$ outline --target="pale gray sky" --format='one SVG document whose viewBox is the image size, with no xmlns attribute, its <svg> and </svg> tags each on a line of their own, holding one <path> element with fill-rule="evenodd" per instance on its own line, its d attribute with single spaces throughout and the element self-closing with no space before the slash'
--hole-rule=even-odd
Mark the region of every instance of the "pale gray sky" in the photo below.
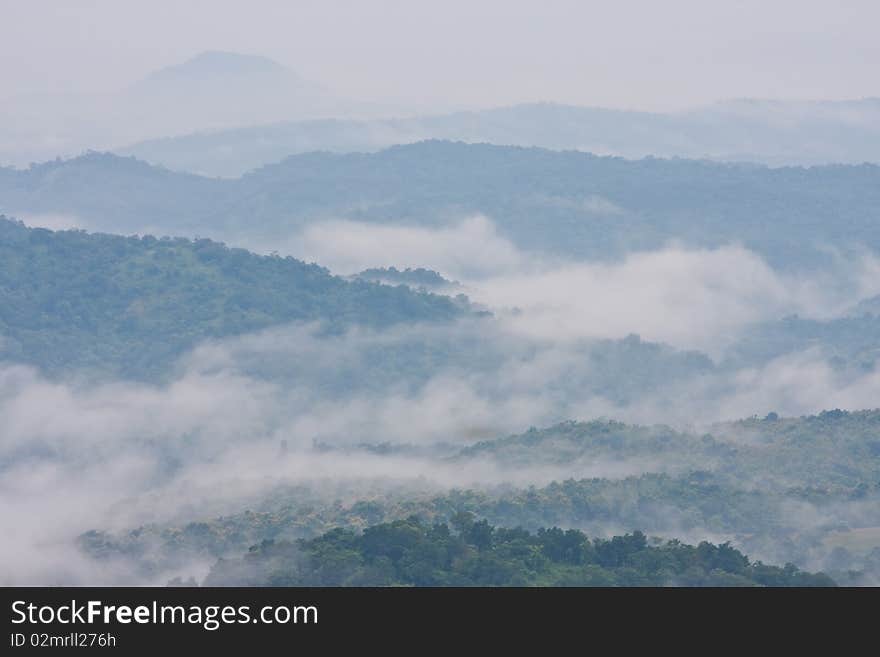
<svg viewBox="0 0 880 657">
<path fill-rule="evenodd" d="M 853 98 L 880 95 L 880 38 L 880 3 L 876 0 L 540 0 L 287 0 L 79 0 L 0 0 L 0 77 L 3 96 L 45 90 L 95 90 L 122 86 L 154 69 L 179 62 L 205 49 L 226 50 L 268 55 L 305 76 L 353 98 L 466 106 L 483 106 L 537 100 L 620 107 L 668 109 L 733 97 L 809 98 Z"/>
</svg>

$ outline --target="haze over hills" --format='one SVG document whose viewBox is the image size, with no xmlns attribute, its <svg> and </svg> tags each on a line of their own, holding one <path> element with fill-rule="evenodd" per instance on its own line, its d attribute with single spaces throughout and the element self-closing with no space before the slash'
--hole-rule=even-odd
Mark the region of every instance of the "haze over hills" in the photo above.
<svg viewBox="0 0 880 657">
<path fill-rule="evenodd" d="M 316 85 L 310 84 L 300 79 L 290 70 L 267 57 L 219 51 L 205 51 L 179 64 L 166 67 L 150 74 L 134 85 L 136 87 L 179 83 L 188 84 L 214 84 L 225 81 L 232 77 L 240 76 L 245 79 L 254 75 L 280 76 L 287 79 L 291 85 L 298 86 L 311 87 L 316 90 L 321 89 Z"/>
<path fill-rule="evenodd" d="M 197 130 L 227 128 L 296 119 L 378 116 L 378 106 L 342 98 L 320 85 L 303 79 L 289 69 L 265 57 L 207 50 L 179 64 L 159 70 L 121 89 L 89 94 L 42 95 L 6 98 L 0 112 L 0 163 L 22 166 L 34 161 L 80 154 L 83 150 L 115 148 L 138 140 L 184 134 Z"/>
<path fill-rule="evenodd" d="M 752 161 L 776 166 L 839 163 L 880 162 L 880 100 L 873 98 L 845 101 L 734 100 L 680 112 L 662 113 L 562 105 L 546 102 L 415 117 L 412 108 L 391 106 L 380 101 L 343 98 L 319 83 L 305 80 L 290 69 L 264 56 L 207 50 L 183 62 L 159 70 L 120 89 L 91 93 L 8 97 L 0 110 L 0 165 L 25 166 L 31 162 L 77 155 L 86 150 L 114 150 L 177 170 L 231 177 L 298 153 L 319 150 L 338 152 L 376 151 L 396 144 L 438 139 L 576 150 L 634 158 L 647 156 L 701 158 L 731 161 Z"/>
<path fill-rule="evenodd" d="M 438 230 L 479 214 L 489 218 L 502 237 L 523 250 L 580 258 L 614 259 L 631 252 L 659 248 L 674 239 L 695 247 L 715 247 L 732 243 L 744 245 L 779 266 L 790 269 L 835 257 L 833 253 L 880 248 L 880 165 L 773 168 L 688 160 L 645 159 L 634 161 L 567 151 L 430 141 L 390 148 L 373 154 L 303 153 L 233 180 L 211 179 L 152 167 L 134 159 L 95 153 L 64 161 L 49 162 L 26 170 L 0 169 L 0 211 L 37 224 L 78 226 L 107 232 L 206 235 L 255 250 L 300 253 L 303 232 L 317 224 L 341 220 L 368 225 L 406 226 Z M 363 266 L 430 266 L 432 262 L 367 262 Z"/>
<path fill-rule="evenodd" d="M 283 546 L 299 539 L 340 538 L 352 531 L 377 534 L 369 527 L 388 522 L 459 523 L 487 522 L 499 526 L 497 537 L 485 534 L 486 546 L 504 542 L 512 527 L 562 538 L 562 532 L 541 530 L 549 525 L 580 530 L 593 537 L 608 538 L 623 527 L 641 527 L 652 536 L 707 536 L 745 548 L 757 558 L 825 570 L 844 583 L 871 584 L 880 576 L 880 550 L 870 548 L 880 517 L 877 458 L 878 411 L 848 412 L 832 410 L 809 416 L 786 419 L 775 414 L 715 425 L 707 433 L 679 432 L 665 426 L 636 426 L 613 421 L 569 422 L 473 444 L 449 458 L 412 453 L 393 445 L 366 445 L 359 451 L 325 448 L 276 457 L 288 467 L 298 459 L 345 461 L 359 458 L 376 470 L 382 463 L 441 478 L 454 471 L 491 473 L 502 478 L 528 472 L 534 481 L 566 473 L 572 476 L 532 486 L 492 485 L 491 480 L 449 490 L 398 480 L 395 487 L 355 478 L 328 489 L 316 484 L 280 485 L 253 501 L 247 511 L 175 523 L 150 523 L 120 532 L 91 531 L 80 536 L 81 547 L 101 564 L 124 558 L 147 572 L 195 572 L 195 563 L 219 559 L 212 569 L 214 585 L 225 583 L 217 571 L 247 571 L 238 559 L 243 553 L 291 557 L 273 564 L 276 579 L 296 569 L 296 554 Z M 599 463 L 606 469 L 637 463 L 640 474 L 598 477 L 583 476 Z M 353 569 L 351 555 L 332 550 L 337 567 L 324 569 L 325 576 L 348 577 Z M 346 540 L 350 549 L 356 538 Z"/>
<path fill-rule="evenodd" d="M 774 166 L 880 162 L 880 98 L 848 101 L 813 101 L 734 100 L 684 112 L 666 114 L 541 103 L 432 116 L 365 121 L 323 120 L 235 128 L 222 131 L 203 130 L 194 134 L 146 141 L 116 151 L 177 170 L 231 178 L 294 154 L 317 150 L 343 153 L 377 151 L 392 145 L 436 139 L 574 150 L 636 158 L 655 156 L 757 162 Z"/>
<path fill-rule="evenodd" d="M 541 540 L 510 527 L 586 530 L 599 552 L 639 530 L 704 546 L 670 548 L 690 555 L 747 548 L 751 558 L 830 571 L 843 584 L 880 582 L 877 411 L 846 412 L 875 407 L 879 389 L 877 317 L 869 312 L 880 289 L 875 251 L 880 167 L 871 165 L 781 169 L 685 160 L 626 160 L 581 153 L 434 141 L 396 147 L 372 154 L 305 153 L 231 181 L 173 172 L 130 158 L 98 153 L 0 173 L 0 198 L 32 221 L 158 234 L 141 237 L 39 229 L 0 219 L 0 468 L 3 514 L 21 531 L 4 548 L 3 582 L 164 583 L 176 576 L 218 583 L 238 581 L 221 561 L 255 554 L 289 578 L 300 572 L 274 560 L 273 542 L 313 537 L 334 563 L 362 563 L 345 548 L 389 529 L 384 522 L 443 523 L 467 513 L 495 539 L 481 543 L 505 563 L 510 537 L 538 548 Z M 216 236 L 282 251 L 308 247 L 331 260 L 346 250 L 362 280 L 345 279 L 291 257 L 257 255 L 207 239 L 162 238 L 180 233 Z M 710 564 L 693 582 L 797 582 L 795 569 L 761 567 L 757 579 L 720 576 Z M 446 285 L 452 279 L 483 305 L 411 289 Z M 540 583 L 548 572 L 522 563 L 524 582 Z M 606 582 L 633 582 L 625 565 Z M 653 571 L 638 581 L 667 582 L 666 575 Z M 37 469 L 43 494 L 35 496 L 30 476 Z M 359 581 L 414 583 L 406 576 Z"/>
<path fill-rule="evenodd" d="M 265 123 L 289 118 L 344 117 L 369 111 L 369 105 L 341 98 L 319 84 L 303 79 L 293 71 L 266 57 L 214 51 L 199 54 L 180 64 L 159 70 L 130 86 L 125 92 L 129 121 L 156 134 L 167 135 L 195 129 L 207 129 Z"/>
<path fill-rule="evenodd" d="M 670 2 L 395 2 L 259 2 L 6 2 L 0 54 L 0 585 L 621 586 L 880 586 L 880 150 L 879 3 Z M 204 636 L 222 609 L 197 605 L 187 622 Z"/>
</svg>

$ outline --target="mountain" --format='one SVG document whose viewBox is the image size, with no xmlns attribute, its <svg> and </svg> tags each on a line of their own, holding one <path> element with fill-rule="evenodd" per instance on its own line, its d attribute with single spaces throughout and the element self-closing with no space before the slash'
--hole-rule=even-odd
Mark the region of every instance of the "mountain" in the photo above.
<svg viewBox="0 0 880 657">
<path fill-rule="evenodd" d="M 181 63 L 158 70 L 148 75 L 141 81 L 140 85 L 176 83 L 197 83 L 209 81 L 226 81 L 233 77 L 259 75 L 278 75 L 288 78 L 295 84 L 300 85 L 305 84 L 296 78 L 287 68 L 266 57 L 255 55 L 247 55 L 221 51 L 205 51 Z"/>
<path fill-rule="evenodd" d="M 182 63 L 156 71 L 124 90 L 121 99 L 132 122 L 148 126 L 153 134 L 178 134 L 182 131 L 205 130 L 299 118 L 310 118 L 349 114 L 353 107 L 321 86 L 303 79 L 289 69 L 266 57 L 212 51 L 202 53 Z"/>
<path fill-rule="evenodd" d="M 880 162 L 880 99 L 872 98 L 862 100 L 811 102 L 746 100 L 724 102 L 685 112 L 667 114 L 560 105 L 549 102 L 433 116 L 365 121 L 341 120 L 290 121 L 274 124 L 215 131 L 203 130 L 189 135 L 161 138 L 135 144 L 117 151 L 177 170 L 231 177 L 294 154 L 317 150 L 336 152 L 372 152 L 394 145 L 434 139 L 539 147 L 561 150 L 576 150 L 634 158 L 657 156 L 757 162 L 775 166 L 845 163 Z"/>
<path fill-rule="evenodd" d="M 180 355 L 206 338 L 230 336 L 290 322 L 322 322 L 331 333 L 352 325 L 380 327 L 411 321 L 446 321 L 463 315 L 462 305 L 447 298 L 396 287 L 338 278 L 319 266 L 288 258 L 260 256 L 205 239 L 133 237 L 28 228 L 0 215 L 0 359 L 30 363 L 53 375 L 76 368 L 138 379 L 160 378 Z"/>
<path fill-rule="evenodd" d="M 391 148 L 372 154 L 309 153 L 295 156 L 232 180 L 210 179 L 149 166 L 134 159 L 94 153 L 77 158 L 46 163 L 24 170 L 0 169 L 0 212 L 26 219 L 38 215 L 65 215 L 74 225 L 109 232 L 206 235 L 255 250 L 285 249 L 304 227 L 318 220 L 337 219 L 416 226 L 443 226 L 480 213 L 494 220 L 501 234 L 525 250 L 608 260 L 629 252 L 660 247 L 675 239 L 696 247 L 741 243 L 781 267 L 811 266 L 830 257 L 829 249 L 880 249 L 880 165 L 768 168 L 764 166 L 650 158 L 635 161 L 571 151 L 431 141 Z"/>
<path fill-rule="evenodd" d="M 117 148 L 136 141 L 189 133 L 199 130 L 218 130 L 247 125 L 318 118 L 376 116 L 380 109 L 370 104 L 344 99 L 318 84 L 306 80 L 277 62 L 261 56 L 209 51 L 198 54 L 186 61 L 156 71 L 125 87 L 100 93 L 32 96 L 6 99 L 0 109 L 0 164 L 21 165 L 53 157 L 76 155 L 85 150 Z"/>
<path fill-rule="evenodd" d="M 633 158 L 652 156 L 759 162 L 774 166 L 880 162 L 880 98 L 839 101 L 789 101 L 750 99 L 727 101 L 682 112 L 662 113 L 540 103 L 413 117 L 412 110 L 379 102 L 346 98 L 265 56 L 209 50 L 151 73 L 123 87 L 102 92 L 28 95 L 6 98 L 0 109 L 0 165 L 21 166 L 56 157 L 71 157 L 88 150 L 113 150 L 174 169 L 212 176 L 234 177 L 294 154 L 318 150 L 337 152 L 372 152 L 394 145 L 433 139 L 575 150 Z"/>
</svg>

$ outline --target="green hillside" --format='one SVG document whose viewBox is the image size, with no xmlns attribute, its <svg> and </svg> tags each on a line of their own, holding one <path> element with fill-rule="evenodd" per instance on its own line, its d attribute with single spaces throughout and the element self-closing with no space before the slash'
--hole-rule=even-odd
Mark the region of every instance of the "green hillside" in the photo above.
<svg viewBox="0 0 880 657">
<path fill-rule="evenodd" d="M 363 281 L 348 281 L 330 274 L 326 269 L 287 257 L 261 256 L 205 239 L 133 237 L 27 228 L 21 223 L 0 217 L 0 352 L 3 358 L 35 364 L 48 372 L 60 372 L 70 368 L 82 368 L 134 378 L 150 378 L 162 374 L 173 360 L 205 338 L 229 336 L 293 321 L 321 322 L 329 332 L 355 325 L 381 327 L 401 322 L 450 320 L 462 314 L 461 301 Z"/>
</svg>

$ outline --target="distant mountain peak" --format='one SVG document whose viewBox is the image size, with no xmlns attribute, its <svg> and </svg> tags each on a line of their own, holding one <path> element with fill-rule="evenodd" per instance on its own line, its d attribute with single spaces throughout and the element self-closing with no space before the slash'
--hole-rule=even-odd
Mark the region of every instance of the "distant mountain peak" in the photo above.
<svg viewBox="0 0 880 657">
<path fill-rule="evenodd" d="M 204 51 L 179 64 L 173 65 L 156 71 L 145 78 L 145 82 L 183 79 L 232 76 L 262 74 L 291 74 L 290 70 L 277 62 L 265 56 L 244 54 L 225 51 Z"/>
</svg>

